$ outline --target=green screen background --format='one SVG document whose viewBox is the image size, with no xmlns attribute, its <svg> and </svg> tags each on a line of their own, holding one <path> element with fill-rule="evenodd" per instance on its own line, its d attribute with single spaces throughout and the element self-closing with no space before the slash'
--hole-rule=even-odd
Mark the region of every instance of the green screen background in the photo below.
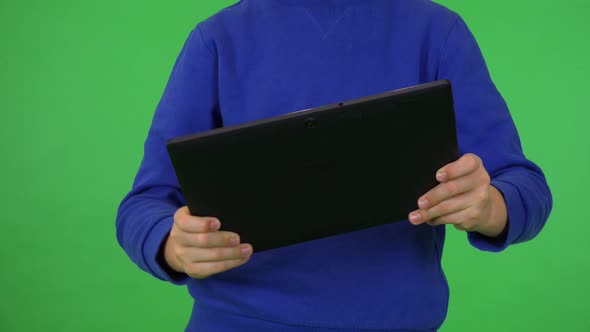
<svg viewBox="0 0 590 332">
<path fill-rule="evenodd" d="M 142 148 L 152 115 L 183 42 L 196 23 L 234 1 L 66 1 L 1 1 L 0 6 L 0 202 L 1 210 L 0 331 L 93 331 L 116 330 L 174 331 L 184 329 L 192 304 L 185 288 L 164 283 L 138 270 L 116 243 L 114 222 L 117 205 L 130 186 L 142 156 Z M 543 167 L 554 194 L 554 210 L 543 232 L 533 241 L 511 247 L 500 255 L 477 251 L 468 245 L 464 234 L 450 228 L 443 262 L 451 287 L 450 309 L 443 331 L 590 331 L 587 299 L 590 294 L 589 270 L 590 218 L 587 189 L 590 184 L 590 153 L 588 79 L 590 5 L 585 1 L 470 1 L 446 0 L 441 2 L 463 15 L 479 41 L 495 81 L 510 106 L 527 156 Z"/>
</svg>

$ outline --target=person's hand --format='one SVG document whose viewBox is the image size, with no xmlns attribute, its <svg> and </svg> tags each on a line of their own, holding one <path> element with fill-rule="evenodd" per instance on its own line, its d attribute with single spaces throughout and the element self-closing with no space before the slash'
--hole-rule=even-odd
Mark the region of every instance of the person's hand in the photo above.
<svg viewBox="0 0 590 332">
<path fill-rule="evenodd" d="M 479 157 L 473 154 L 465 154 L 458 160 L 446 165 L 437 171 L 436 179 L 441 183 L 418 199 L 418 209 L 409 214 L 409 219 L 412 224 L 418 225 L 426 222 L 431 225 L 452 224 L 459 230 L 474 231 L 490 237 L 495 237 L 502 233 L 507 224 L 507 215 L 506 206 L 502 195 L 494 186 L 490 185 L 490 177 Z"/>
<path fill-rule="evenodd" d="M 194 278 L 200 279 L 240 266 L 249 260 L 253 251 L 252 245 L 246 244 L 241 244 L 238 234 L 225 231 L 218 231 L 221 225 L 219 219 L 212 217 L 201 217 L 191 216 L 187 206 L 183 206 L 174 213 L 174 223 L 164 248 L 164 257 L 169 266 L 177 272 L 185 273 Z"/>
</svg>

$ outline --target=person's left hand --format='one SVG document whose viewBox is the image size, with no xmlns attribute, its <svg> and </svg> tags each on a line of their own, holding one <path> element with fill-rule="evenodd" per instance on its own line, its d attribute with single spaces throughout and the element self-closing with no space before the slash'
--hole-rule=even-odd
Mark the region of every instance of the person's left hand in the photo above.
<svg viewBox="0 0 590 332">
<path fill-rule="evenodd" d="M 456 161 L 442 167 L 436 174 L 436 179 L 441 183 L 418 199 L 418 209 L 409 214 L 409 219 L 412 224 L 418 225 L 426 222 L 433 226 L 444 224 L 453 224 L 458 230 L 474 231 L 490 237 L 495 237 L 502 233 L 507 224 L 507 215 L 506 206 L 502 195 L 494 186 L 490 185 L 490 176 L 485 168 L 481 159 L 476 155 L 469 153 L 464 155 Z"/>
</svg>

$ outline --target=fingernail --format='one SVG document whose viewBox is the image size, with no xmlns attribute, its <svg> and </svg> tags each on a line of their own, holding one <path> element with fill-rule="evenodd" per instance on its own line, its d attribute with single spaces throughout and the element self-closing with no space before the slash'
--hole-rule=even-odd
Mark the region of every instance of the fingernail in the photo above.
<svg viewBox="0 0 590 332">
<path fill-rule="evenodd" d="M 423 198 L 420 198 L 418 202 L 418 206 L 422 209 L 427 209 L 429 208 L 429 204 L 428 200 L 427 200 Z"/>
<path fill-rule="evenodd" d="M 421 217 L 419 213 L 418 213 L 415 212 L 410 214 L 410 221 L 413 223 L 415 223 L 419 221 Z"/>
<path fill-rule="evenodd" d="M 447 176 L 446 172 L 442 171 L 437 173 L 436 177 L 438 181 L 443 181 L 445 180 Z"/>
<path fill-rule="evenodd" d="M 212 220 L 214 221 L 210 221 L 209 226 L 210 226 L 210 230 L 215 231 L 220 228 L 220 222 L 217 220 Z"/>
<path fill-rule="evenodd" d="M 248 246 L 243 246 L 245 247 L 242 247 L 240 251 L 243 256 L 247 256 L 247 255 L 251 254 L 252 250 L 252 248 Z"/>
<path fill-rule="evenodd" d="M 230 244 L 235 246 L 235 245 L 239 244 L 239 238 L 236 236 L 231 236 L 229 240 Z"/>
</svg>

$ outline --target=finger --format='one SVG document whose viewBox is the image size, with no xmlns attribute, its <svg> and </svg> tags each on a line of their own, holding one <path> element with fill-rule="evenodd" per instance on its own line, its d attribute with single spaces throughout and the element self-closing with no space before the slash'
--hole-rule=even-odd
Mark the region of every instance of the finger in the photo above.
<svg viewBox="0 0 590 332">
<path fill-rule="evenodd" d="M 452 224 L 456 229 L 464 231 L 469 231 L 473 228 L 476 223 L 473 221 L 473 217 L 474 213 L 472 208 L 468 208 L 463 210 L 450 214 L 433 219 L 427 223 L 430 225 L 435 226 L 446 224 Z"/>
<path fill-rule="evenodd" d="M 418 207 L 421 209 L 426 210 L 437 205 L 443 201 L 472 190 L 478 186 L 478 182 L 474 177 L 467 175 L 448 182 L 441 183 L 418 199 Z"/>
<path fill-rule="evenodd" d="M 410 223 L 417 225 L 445 215 L 451 214 L 470 207 L 472 204 L 474 194 L 471 192 L 466 192 L 441 202 L 430 209 L 419 209 L 410 213 L 409 217 Z"/>
<path fill-rule="evenodd" d="M 467 192 L 443 201 L 428 210 L 424 210 L 424 214 L 422 215 L 425 221 L 431 220 L 436 218 L 455 213 L 462 210 L 466 209 L 474 204 L 474 194 L 471 192 Z"/>
<path fill-rule="evenodd" d="M 214 262 L 219 261 L 241 259 L 246 258 L 252 254 L 253 250 L 252 246 L 249 244 L 244 244 L 234 247 L 205 248 L 193 248 L 189 249 L 191 253 L 185 258 L 192 262 Z"/>
<path fill-rule="evenodd" d="M 228 247 L 234 247 L 240 245 L 240 238 L 238 234 L 232 232 L 224 231 L 215 231 L 217 232 L 199 233 L 193 233 L 187 234 L 184 238 L 182 242 L 185 245 L 192 247 L 205 248 Z"/>
<path fill-rule="evenodd" d="M 457 160 L 456 161 L 446 165 L 437 171 L 436 177 L 439 182 L 444 182 L 448 181 L 464 176 L 477 170 L 478 168 L 483 166 L 481 159 L 476 155 L 471 153 L 467 153 Z"/>
<path fill-rule="evenodd" d="M 187 233 L 198 233 L 215 231 L 219 229 L 221 224 L 217 218 L 211 217 L 203 217 L 191 216 L 188 211 L 188 209 L 186 206 L 179 209 L 174 215 L 174 220 L 179 229 Z"/>
<path fill-rule="evenodd" d="M 240 259 L 229 260 L 213 262 L 201 262 L 190 264 L 185 268 L 185 272 L 194 278 L 200 279 L 205 278 L 213 274 L 219 273 L 239 266 L 245 263 L 249 260 L 251 256 Z"/>
</svg>

